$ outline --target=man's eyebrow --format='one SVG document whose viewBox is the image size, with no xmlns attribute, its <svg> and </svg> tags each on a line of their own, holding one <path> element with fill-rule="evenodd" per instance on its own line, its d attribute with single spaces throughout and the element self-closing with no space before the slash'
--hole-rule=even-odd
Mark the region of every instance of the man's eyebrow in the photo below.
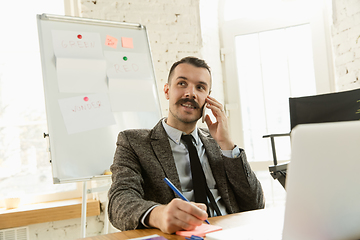
<svg viewBox="0 0 360 240">
<path fill-rule="evenodd" d="M 179 76 L 175 79 L 182 79 L 187 80 L 187 78 L 183 76 Z"/>
<path fill-rule="evenodd" d="M 203 81 L 200 81 L 200 85 L 201 84 L 208 86 L 208 83 Z"/>
</svg>

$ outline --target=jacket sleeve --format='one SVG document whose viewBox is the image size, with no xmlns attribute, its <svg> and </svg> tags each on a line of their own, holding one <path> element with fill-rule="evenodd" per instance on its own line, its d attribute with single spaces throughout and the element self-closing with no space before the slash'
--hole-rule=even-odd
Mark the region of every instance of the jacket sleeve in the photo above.
<svg viewBox="0 0 360 240">
<path fill-rule="evenodd" d="M 118 134 L 117 147 L 115 152 L 114 161 L 110 169 L 112 173 L 112 184 L 109 190 L 108 195 L 109 200 L 108 209 L 109 219 L 113 226 L 123 231 L 144 227 L 140 222 L 141 217 L 148 209 L 157 204 L 156 202 L 144 200 L 144 191 L 143 187 L 144 183 L 140 161 L 135 151 L 127 139 L 126 132 L 122 132 Z"/>
<path fill-rule="evenodd" d="M 239 157 L 235 158 L 228 158 L 223 156 L 226 173 L 230 186 L 234 193 L 240 212 L 264 208 L 265 204 L 264 194 L 260 183 L 255 174 L 251 169 L 246 157 L 245 151 L 242 148 Z"/>
</svg>

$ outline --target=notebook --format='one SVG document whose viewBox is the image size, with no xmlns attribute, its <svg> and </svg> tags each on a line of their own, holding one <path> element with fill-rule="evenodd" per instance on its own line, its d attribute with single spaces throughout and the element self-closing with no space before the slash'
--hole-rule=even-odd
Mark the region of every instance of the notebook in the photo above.
<svg viewBox="0 0 360 240">
<path fill-rule="evenodd" d="M 217 240 L 225 239 L 232 234 L 236 234 L 238 240 L 251 240 L 264 239 L 258 234 L 250 235 L 251 229 L 259 231 L 263 228 L 269 229 L 266 239 L 279 240 L 339 240 L 360 239 L 360 121 L 351 121 L 347 122 L 323 123 L 298 125 L 293 129 L 291 134 L 292 148 L 291 161 L 287 172 L 286 187 L 287 194 L 283 227 L 268 228 L 263 224 L 254 224 L 208 234 L 206 239 Z"/>
<path fill-rule="evenodd" d="M 195 230 L 188 231 L 182 230 L 184 231 L 177 231 L 176 234 L 180 236 L 189 237 L 190 237 L 193 235 L 201 237 L 203 237 L 208 233 L 214 232 L 217 231 L 222 230 L 222 227 L 214 225 L 208 224 L 203 224 L 193 229 Z"/>
</svg>

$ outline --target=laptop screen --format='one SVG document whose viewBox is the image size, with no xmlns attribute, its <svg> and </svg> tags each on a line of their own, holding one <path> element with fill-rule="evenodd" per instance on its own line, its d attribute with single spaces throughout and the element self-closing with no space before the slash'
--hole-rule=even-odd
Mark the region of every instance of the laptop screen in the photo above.
<svg viewBox="0 0 360 240">
<path fill-rule="evenodd" d="M 287 194 L 283 233 L 283 240 L 307 240 L 360 239 L 360 121 L 352 121 L 348 122 L 324 123 L 298 125 L 291 132 L 292 154 L 287 174 L 286 184 Z"/>
</svg>

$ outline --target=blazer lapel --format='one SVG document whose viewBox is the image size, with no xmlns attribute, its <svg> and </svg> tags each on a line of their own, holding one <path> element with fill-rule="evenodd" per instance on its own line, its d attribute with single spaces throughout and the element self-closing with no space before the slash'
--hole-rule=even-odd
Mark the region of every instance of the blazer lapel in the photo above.
<svg viewBox="0 0 360 240">
<path fill-rule="evenodd" d="M 162 120 L 160 120 L 157 125 L 153 128 L 153 131 L 151 137 L 151 144 L 153 148 L 154 152 L 164 171 L 166 176 L 177 188 L 181 190 L 181 186 L 174 159 L 173 156 L 167 133 L 166 132 L 162 125 Z"/>
<path fill-rule="evenodd" d="M 219 193 L 228 209 L 231 209 L 231 205 L 229 197 L 228 186 L 222 155 L 221 151 L 218 145 L 214 139 L 210 136 L 210 134 L 200 129 L 199 130 L 199 135 L 204 145 L 208 159 Z"/>
</svg>

